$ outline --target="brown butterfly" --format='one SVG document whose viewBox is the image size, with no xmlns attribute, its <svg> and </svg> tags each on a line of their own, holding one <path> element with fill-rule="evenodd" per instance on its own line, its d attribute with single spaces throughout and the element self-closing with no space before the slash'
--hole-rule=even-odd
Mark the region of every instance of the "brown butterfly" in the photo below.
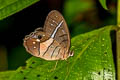
<svg viewBox="0 0 120 80">
<path fill-rule="evenodd" d="M 50 12 L 47 17 L 44 25 L 44 28 L 38 28 L 33 32 L 26 36 L 25 35 L 24 42 L 24 46 L 28 52 L 34 56 L 42 58 L 46 60 L 66 60 L 69 56 L 73 56 L 73 51 L 70 51 L 70 36 L 68 28 L 66 23 L 63 17 L 58 11 L 54 10 Z"/>
</svg>

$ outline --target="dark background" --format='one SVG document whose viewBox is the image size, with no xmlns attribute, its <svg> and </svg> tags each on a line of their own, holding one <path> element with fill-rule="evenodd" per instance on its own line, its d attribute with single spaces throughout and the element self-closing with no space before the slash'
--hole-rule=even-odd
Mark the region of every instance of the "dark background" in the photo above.
<svg viewBox="0 0 120 80">
<path fill-rule="evenodd" d="M 0 63 L 4 65 L 4 70 L 10 69 L 9 70 L 18 68 L 20 66 L 25 65 L 25 62 L 31 55 L 27 53 L 24 47 L 23 46 L 23 39 L 24 37 L 35 29 L 39 27 L 43 27 L 47 14 L 52 10 L 57 10 L 61 12 L 65 18 L 65 19 L 68 24 L 70 30 L 71 36 L 71 38 L 79 34 L 83 33 L 99 28 L 103 26 L 112 24 L 116 24 L 116 6 L 115 0 L 109 0 L 107 1 L 107 5 L 109 9 L 108 11 L 104 10 L 98 1 L 99 0 L 80 0 L 91 5 L 92 5 L 92 7 L 85 10 L 84 9 L 81 11 L 77 12 L 72 15 L 68 14 L 70 13 L 66 11 L 70 9 L 70 7 L 66 7 L 69 2 L 73 0 L 40 0 L 40 1 L 34 4 L 15 14 L 1 21 L 0 22 L 0 54 L 1 52 L 2 56 L 0 56 Z M 74 2 L 79 0 L 75 0 L 74 1 L 72 6 L 72 4 L 70 5 L 72 8 L 74 13 L 74 9 L 78 8 L 78 7 L 82 6 L 86 7 L 86 5 L 78 3 L 80 4 L 78 5 L 74 5 L 75 4 Z M 113 45 L 115 45 L 114 35 L 113 38 Z M 8 68 L 7 66 L 8 64 Z M 8 60 L 5 60 L 6 59 Z M 7 64 L 4 64 L 5 63 Z"/>
</svg>

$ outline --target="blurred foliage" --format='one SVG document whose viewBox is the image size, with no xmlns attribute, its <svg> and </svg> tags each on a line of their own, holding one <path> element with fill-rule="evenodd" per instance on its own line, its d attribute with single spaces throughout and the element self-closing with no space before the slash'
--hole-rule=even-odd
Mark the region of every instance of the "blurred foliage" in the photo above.
<svg viewBox="0 0 120 80">
<path fill-rule="evenodd" d="M 73 34 L 72 37 L 79 34 L 87 32 L 93 30 L 102 26 L 109 25 L 117 24 L 116 23 L 116 13 L 115 4 L 113 0 L 109 5 L 108 4 L 109 9 L 108 11 L 104 10 L 101 5 L 97 5 L 99 4 L 97 1 L 93 0 L 67 0 L 66 2 L 65 0 L 63 12 L 66 20 L 68 24 L 68 25 L 70 28 L 70 32 Z M 103 2 L 101 1 L 101 4 L 104 4 L 105 7 L 104 1 L 106 0 L 103 0 Z M 99 8 L 100 10 L 100 11 L 98 10 Z M 102 15 L 101 13 L 102 11 Z"/>
<path fill-rule="evenodd" d="M 0 21 L 0 32 L 2 32 L 6 30 L 6 28 L 7 30 L 10 25 L 11 27 L 13 23 L 12 23 L 14 19 L 12 17 L 8 17 L 8 18 Z M 7 23 L 7 24 L 6 25 L 6 23 Z"/>
<path fill-rule="evenodd" d="M 84 22 L 79 23 L 81 24 L 74 24 L 75 28 L 74 27 L 70 27 L 72 28 L 71 31 L 71 35 L 72 37 L 82 33 L 88 32 L 94 29 L 89 26 L 87 26 L 89 25 Z"/>
<path fill-rule="evenodd" d="M 33 4 L 38 1 L 40 0 L 0 0 L 0 20 L 1 20 L 13 14 L 14 14 L 19 11 L 22 10 L 27 7 Z"/>
<path fill-rule="evenodd" d="M 14 74 L 16 72 L 14 71 L 7 71 L 3 72 L 0 72 L 0 80 L 9 80 L 10 76 Z"/>
<path fill-rule="evenodd" d="M 3 71 L 8 70 L 8 64 L 7 55 L 6 48 L 2 46 L 0 46 L 0 71 Z"/>
<path fill-rule="evenodd" d="M 9 60 L 8 65 L 9 65 L 8 68 L 9 70 L 16 69 L 20 66 L 22 65 L 23 67 L 25 64 L 26 59 L 28 59 L 31 55 L 26 52 L 24 47 L 20 45 L 21 46 L 17 46 L 17 47 L 12 49 L 9 54 L 8 57 L 8 62 Z"/>
<path fill-rule="evenodd" d="M 95 6 L 94 1 L 90 0 L 91 1 L 87 0 L 88 1 L 82 0 L 74 0 L 76 1 L 70 0 L 66 0 L 64 4 L 65 4 L 64 7 L 64 15 L 68 24 L 69 24 L 77 20 L 77 19 L 81 19 L 83 14 L 81 13 L 83 13 L 92 9 L 96 7 L 94 7 L 94 4 Z M 81 14 L 79 14 L 80 12 Z"/>
<path fill-rule="evenodd" d="M 9 16 L 18 12 L 31 5 L 34 4 L 34 3 L 40 1 L 38 0 L 0 0 L 0 21 L 1 19 L 0 24 L 0 32 L 4 32 L 6 30 L 11 26 L 12 26 L 14 18 L 12 17 L 8 17 Z M 31 56 L 27 54 L 26 53 L 23 47 L 24 46 L 19 46 L 17 47 L 12 50 L 11 51 L 8 55 L 6 50 L 6 46 L 5 49 L 0 49 L 0 68 L 1 68 L 0 70 L 13 69 L 15 69 L 20 66 L 25 64 L 25 60 L 29 57 Z M 4 46 L 2 42 L 2 46 L 1 44 L 0 47 Z M 3 18 L 6 18 L 7 17 L 9 18 L 5 19 Z M 7 35 L 6 37 L 8 37 Z M 22 56 L 22 60 L 21 58 Z"/>
<path fill-rule="evenodd" d="M 108 10 L 106 3 L 106 0 L 99 0 L 99 1 L 104 9 Z"/>
</svg>

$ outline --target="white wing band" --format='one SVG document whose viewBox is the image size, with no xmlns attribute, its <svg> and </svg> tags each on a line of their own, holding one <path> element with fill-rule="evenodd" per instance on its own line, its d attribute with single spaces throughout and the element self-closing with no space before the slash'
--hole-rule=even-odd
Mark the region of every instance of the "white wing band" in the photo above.
<svg viewBox="0 0 120 80">
<path fill-rule="evenodd" d="M 62 20 L 55 29 L 52 35 L 51 34 L 51 38 L 54 38 L 56 33 L 61 26 L 63 22 L 63 20 Z"/>
</svg>

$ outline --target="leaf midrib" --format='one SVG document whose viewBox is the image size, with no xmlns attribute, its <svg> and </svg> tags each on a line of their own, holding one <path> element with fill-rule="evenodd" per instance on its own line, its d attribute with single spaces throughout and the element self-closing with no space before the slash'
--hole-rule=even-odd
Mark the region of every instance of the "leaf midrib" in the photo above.
<svg viewBox="0 0 120 80">
<path fill-rule="evenodd" d="M 65 80 L 67 80 L 68 77 L 71 70 L 75 64 L 78 59 L 79 57 L 80 59 L 80 57 L 89 46 L 93 41 L 93 39 L 89 41 L 89 42 L 82 50 L 78 55 L 73 62 L 73 63 L 70 68 L 66 77 L 65 76 Z"/>
</svg>

